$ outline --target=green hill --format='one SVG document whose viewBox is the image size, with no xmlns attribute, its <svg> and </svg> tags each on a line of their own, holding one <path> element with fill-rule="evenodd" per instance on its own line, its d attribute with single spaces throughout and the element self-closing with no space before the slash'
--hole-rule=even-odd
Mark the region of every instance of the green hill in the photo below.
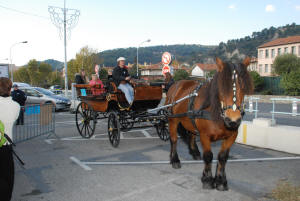
<svg viewBox="0 0 300 201">
<path fill-rule="evenodd" d="M 53 59 L 48 59 L 43 61 L 41 61 L 50 65 L 51 65 L 53 71 L 57 70 L 56 69 L 56 67 L 58 71 L 61 71 L 63 69 L 64 65 L 64 63 Z"/>
<path fill-rule="evenodd" d="M 217 46 L 206 46 L 194 44 L 192 45 L 175 45 L 157 46 L 143 47 L 139 48 L 139 63 L 157 63 L 161 61 L 161 56 L 163 52 L 167 51 L 174 55 L 176 60 L 180 62 L 185 62 L 191 65 L 198 62 L 210 63 L 214 61 L 215 57 L 217 56 L 225 60 L 240 60 L 247 56 L 253 56 L 257 57 L 257 47 L 262 44 L 278 38 L 296 35 L 300 35 L 300 26 L 293 23 L 291 25 L 287 25 L 275 28 L 275 27 L 266 28 L 257 32 L 253 32 L 251 36 L 246 36 L 242 38 L 229 40 L 226 42 L 222 42 Z M 105 66 L 116 66 L 116 59 L 120 56 L 126 57 L 128 63 L 136 63 L 136 47 L 131 47 L 129 48 L 123 48 L 103 51 L 97 54 L 100 59 Z"/>
</svg>

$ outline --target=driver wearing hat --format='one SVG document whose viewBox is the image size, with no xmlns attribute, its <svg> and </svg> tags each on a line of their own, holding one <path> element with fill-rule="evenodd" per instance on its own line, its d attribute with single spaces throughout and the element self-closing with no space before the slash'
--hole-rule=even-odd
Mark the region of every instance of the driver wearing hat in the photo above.
<svg viewBox="0 0 300 201">
<path fill-rule="evenodd" d="M 131 105 L 134 99 L 134 92 L 133 88 L 129 83 L 131 78 L 125 65 L 125 60 L 127 60 L 123 57 L 119 57 L 117 60 L 117 67 L 114 68 L 112 75 L 114 81 L 117 86 L 125 95 L 127 102 Z"/>
</svg>

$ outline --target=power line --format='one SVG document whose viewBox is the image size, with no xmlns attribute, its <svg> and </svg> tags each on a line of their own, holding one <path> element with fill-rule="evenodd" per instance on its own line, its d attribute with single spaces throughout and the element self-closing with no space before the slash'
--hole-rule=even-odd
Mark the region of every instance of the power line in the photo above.
<svg viewBox="0 0 300 201">
<path fill-rule="evenodd" d="M 22 11 L 15 9 L 7 7 L 0 5 L 0 7 L 5 9 L 19 13 L 26 15 L 37 17 L 49 20 L 51 18 L 43 16 L 27 12 Z"/>
</svg>

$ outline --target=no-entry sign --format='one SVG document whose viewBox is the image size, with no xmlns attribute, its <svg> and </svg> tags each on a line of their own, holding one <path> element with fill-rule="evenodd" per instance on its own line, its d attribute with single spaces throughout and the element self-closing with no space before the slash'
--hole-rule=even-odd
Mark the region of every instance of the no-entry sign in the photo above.
<svg viewBox="0 0 300 201">
<path fill-rule="evenodd" d="M 168 65 L 164 65 L 166 66 L 163 66 L 162 71 L 163 75 L 164 74 L 168 72 L 170 73 L 170 67 Z"/>
<path fill-rule="evenodd" d="M 170 64 L 171 60 L 171 54 L 168 52 L 164 52 L 162 56 L 162 62 L 165 66 L 166 65 Z"/>
</svg>

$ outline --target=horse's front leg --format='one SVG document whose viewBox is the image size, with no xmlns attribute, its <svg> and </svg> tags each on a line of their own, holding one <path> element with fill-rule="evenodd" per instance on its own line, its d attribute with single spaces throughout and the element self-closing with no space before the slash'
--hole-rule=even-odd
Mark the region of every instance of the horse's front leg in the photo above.
<svg viewBox="0 0 300 201">
<path fill-rule="evenodd" d="M 228 190 L 228 186 L 227 181 L 225 170 L 226 163 L 228 159 L 229 155 L 230 148 L 233 144 L 234 143 L 237 136 L 237 133 L 236 133 L 231 136 L 223 141 L 220 152 L 219 151 L 218 158 L 218 163 L 216 169 L 215 181 L 216 189 L 220 191 L 224 191 Z"/>
<path fill-rule="evenodd" d="M 171 163 L 173 168 L 177 169 L 181 168 L 181 164 L 177 153 L 177 142 L 178 138 L 177 133 L 177 127 L 178 123 L 173 119 L 169 119 L 169 123 L 170 141 L 171 146 L 170 155 L 170 163 Z"/>
<path fill-rule="evenodd" d="M 212 167 L 213 154 L 211 151 L 211 143 L 209 137 L 204 133 L 200 133 L 200 139 L 203 149 L 203 159 L 205 163 L 205 168 L 204 166 L 203 174 L 201 180 L 203 185 L 203 189 L 213 189 L 215 185 L 214 184 L 214 178 L 213 178 L 211 169 Z"/>
</svg>

